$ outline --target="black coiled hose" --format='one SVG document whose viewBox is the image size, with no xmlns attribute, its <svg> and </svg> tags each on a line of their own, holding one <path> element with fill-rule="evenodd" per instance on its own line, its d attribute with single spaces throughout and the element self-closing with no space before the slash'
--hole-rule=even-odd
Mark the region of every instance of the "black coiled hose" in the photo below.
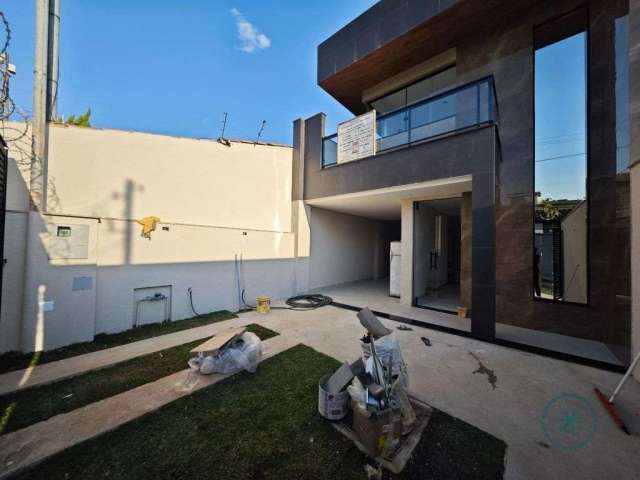
<svg viewBox="0 0 640 480">
<path fill-rule="evenodd" d="M 332 299 L 327 296 L 319 294 L 307 294 L 292 297 L 286 300 L 286 304 L 293 310 L 309 310 L 318 308 L 332 304 Z"/>
<path fill-rule="evenodd" d="M 272 309 L 284 309 L 305 311 L 314 309 L 329 305 L 332 303 L 332 298 L 321 294 L 305 294 L 292 297 L 286 300 L 287 307 L 273 306 L 269 307 Z M 241 293 L 241 300 L 247 310 L 251 310 L 257 307 L 256 306 L 247 304 L 245 300 L 245 290 L 243 289 Z"/>
</svg>

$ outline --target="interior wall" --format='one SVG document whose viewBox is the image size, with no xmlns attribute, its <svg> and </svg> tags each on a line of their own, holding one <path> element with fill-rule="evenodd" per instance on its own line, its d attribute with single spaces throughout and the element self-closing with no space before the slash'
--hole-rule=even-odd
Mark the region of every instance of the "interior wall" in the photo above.
<svg viewBox="0 0 640 480">
<path fill-rule="evenodd" d="M 340 284 L 359 280 L 370 279 L 376 275 L 374 257 L 378 255 L 376 246 L 382 243 L 376 238 L 382 234 L 382 230 L 376 226 L 381 222 L 313 207 L 311 211 L 311 242 L 310 275 L 309 285 L 311 289 Z"/>
<path fill-rule="evenodd" d="M 413 294 L 415 298 L 425 295 L 428 289 L 437 289 L 448 283 L 448 250 L 449 246 L 448 235 L 449 231 L 447 215 L 441 214 L 424 202 L 419 202 L 419 208 L 415 210 L 414 219 L 415 224 L 414 229 L 414 283 Z M 431 268 L 431 252 L 436 252 L 435 235 L 435 224 L 437 215 L 441 215 L 440 250 L 437 262 L 437 268 Z"/>
<path fill-rule="evenodd" d="M 434 211 L 426 206 L 421 205 L 420 208 L 414 211 L 414 247 L 413 262 L 413 298 L 421 297 L 426 294 L 427 288 L 431 286 L 429 281 L 430 259 L 430 253 L 435 248 L 434 241 L 434 233 L 433 228 L 435 215 Z"/>
</svg>

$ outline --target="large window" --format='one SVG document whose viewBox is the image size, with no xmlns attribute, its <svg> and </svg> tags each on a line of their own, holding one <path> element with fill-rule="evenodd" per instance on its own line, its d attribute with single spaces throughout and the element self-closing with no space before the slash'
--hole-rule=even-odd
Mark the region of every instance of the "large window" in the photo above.
<svg viewBox="0 0 640 480">
<path fill-rule="evenodd" d="M 456 67 L 454 66 L 415 83 L 409 86 L 380 98 L 372 102 L 371 105 L 379 115 L 382 115 L 400 109 L 449 89 L 455 84 L 456 78 Z"/>
<path fill-rule="evenodd" d="M 587 164 L 588 155 L 587 106 L 587 34 L 583 27 L 577 27 L 576 17 L 570 17 L 567 22 L 546 26 L 536 32 L 535 74 L 535 208 L 533 261 L 534 265 L 534 298 L 580 303 L 588 303 L 588 268 L 587 237 L 588 233 Z"/>
</svg>

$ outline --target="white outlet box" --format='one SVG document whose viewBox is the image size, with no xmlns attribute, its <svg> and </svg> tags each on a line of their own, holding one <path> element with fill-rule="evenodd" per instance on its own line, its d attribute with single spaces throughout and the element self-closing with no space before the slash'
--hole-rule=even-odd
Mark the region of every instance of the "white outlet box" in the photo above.
<svg viewBox="0 0 640 480">
<path fill-rule="evenodd" d="M 54 301 L 42 301 L 44 302 L 39 302 L 39 307 L 40 311 L 45 312 L 49 312 L 54 310 L 55 306 L 55 305 Z"/>
</svg>

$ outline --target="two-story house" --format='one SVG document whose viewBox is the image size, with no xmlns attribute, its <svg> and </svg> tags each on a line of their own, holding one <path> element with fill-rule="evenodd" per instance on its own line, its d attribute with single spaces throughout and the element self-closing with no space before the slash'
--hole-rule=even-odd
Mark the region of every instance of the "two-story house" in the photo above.
<svg viewBox="0 0 640 480">
<path fill-rule="evenodd" d="M 317 84 L 353 113 L 356 118 L 339 126 L 337 134 L 325 131 L 325 114 L 294 122 L 294 199 L 303 203 L 310 220 L 309 289 L 329 292 L 338 303 L 353 306 L 371 305 L 381 313 L 418 321 L 463 335 L 619 368 L 629 362 L 631 330 L 629 59 L 629 0 L 382 0 L 318 46 Z"/>
</svg>

